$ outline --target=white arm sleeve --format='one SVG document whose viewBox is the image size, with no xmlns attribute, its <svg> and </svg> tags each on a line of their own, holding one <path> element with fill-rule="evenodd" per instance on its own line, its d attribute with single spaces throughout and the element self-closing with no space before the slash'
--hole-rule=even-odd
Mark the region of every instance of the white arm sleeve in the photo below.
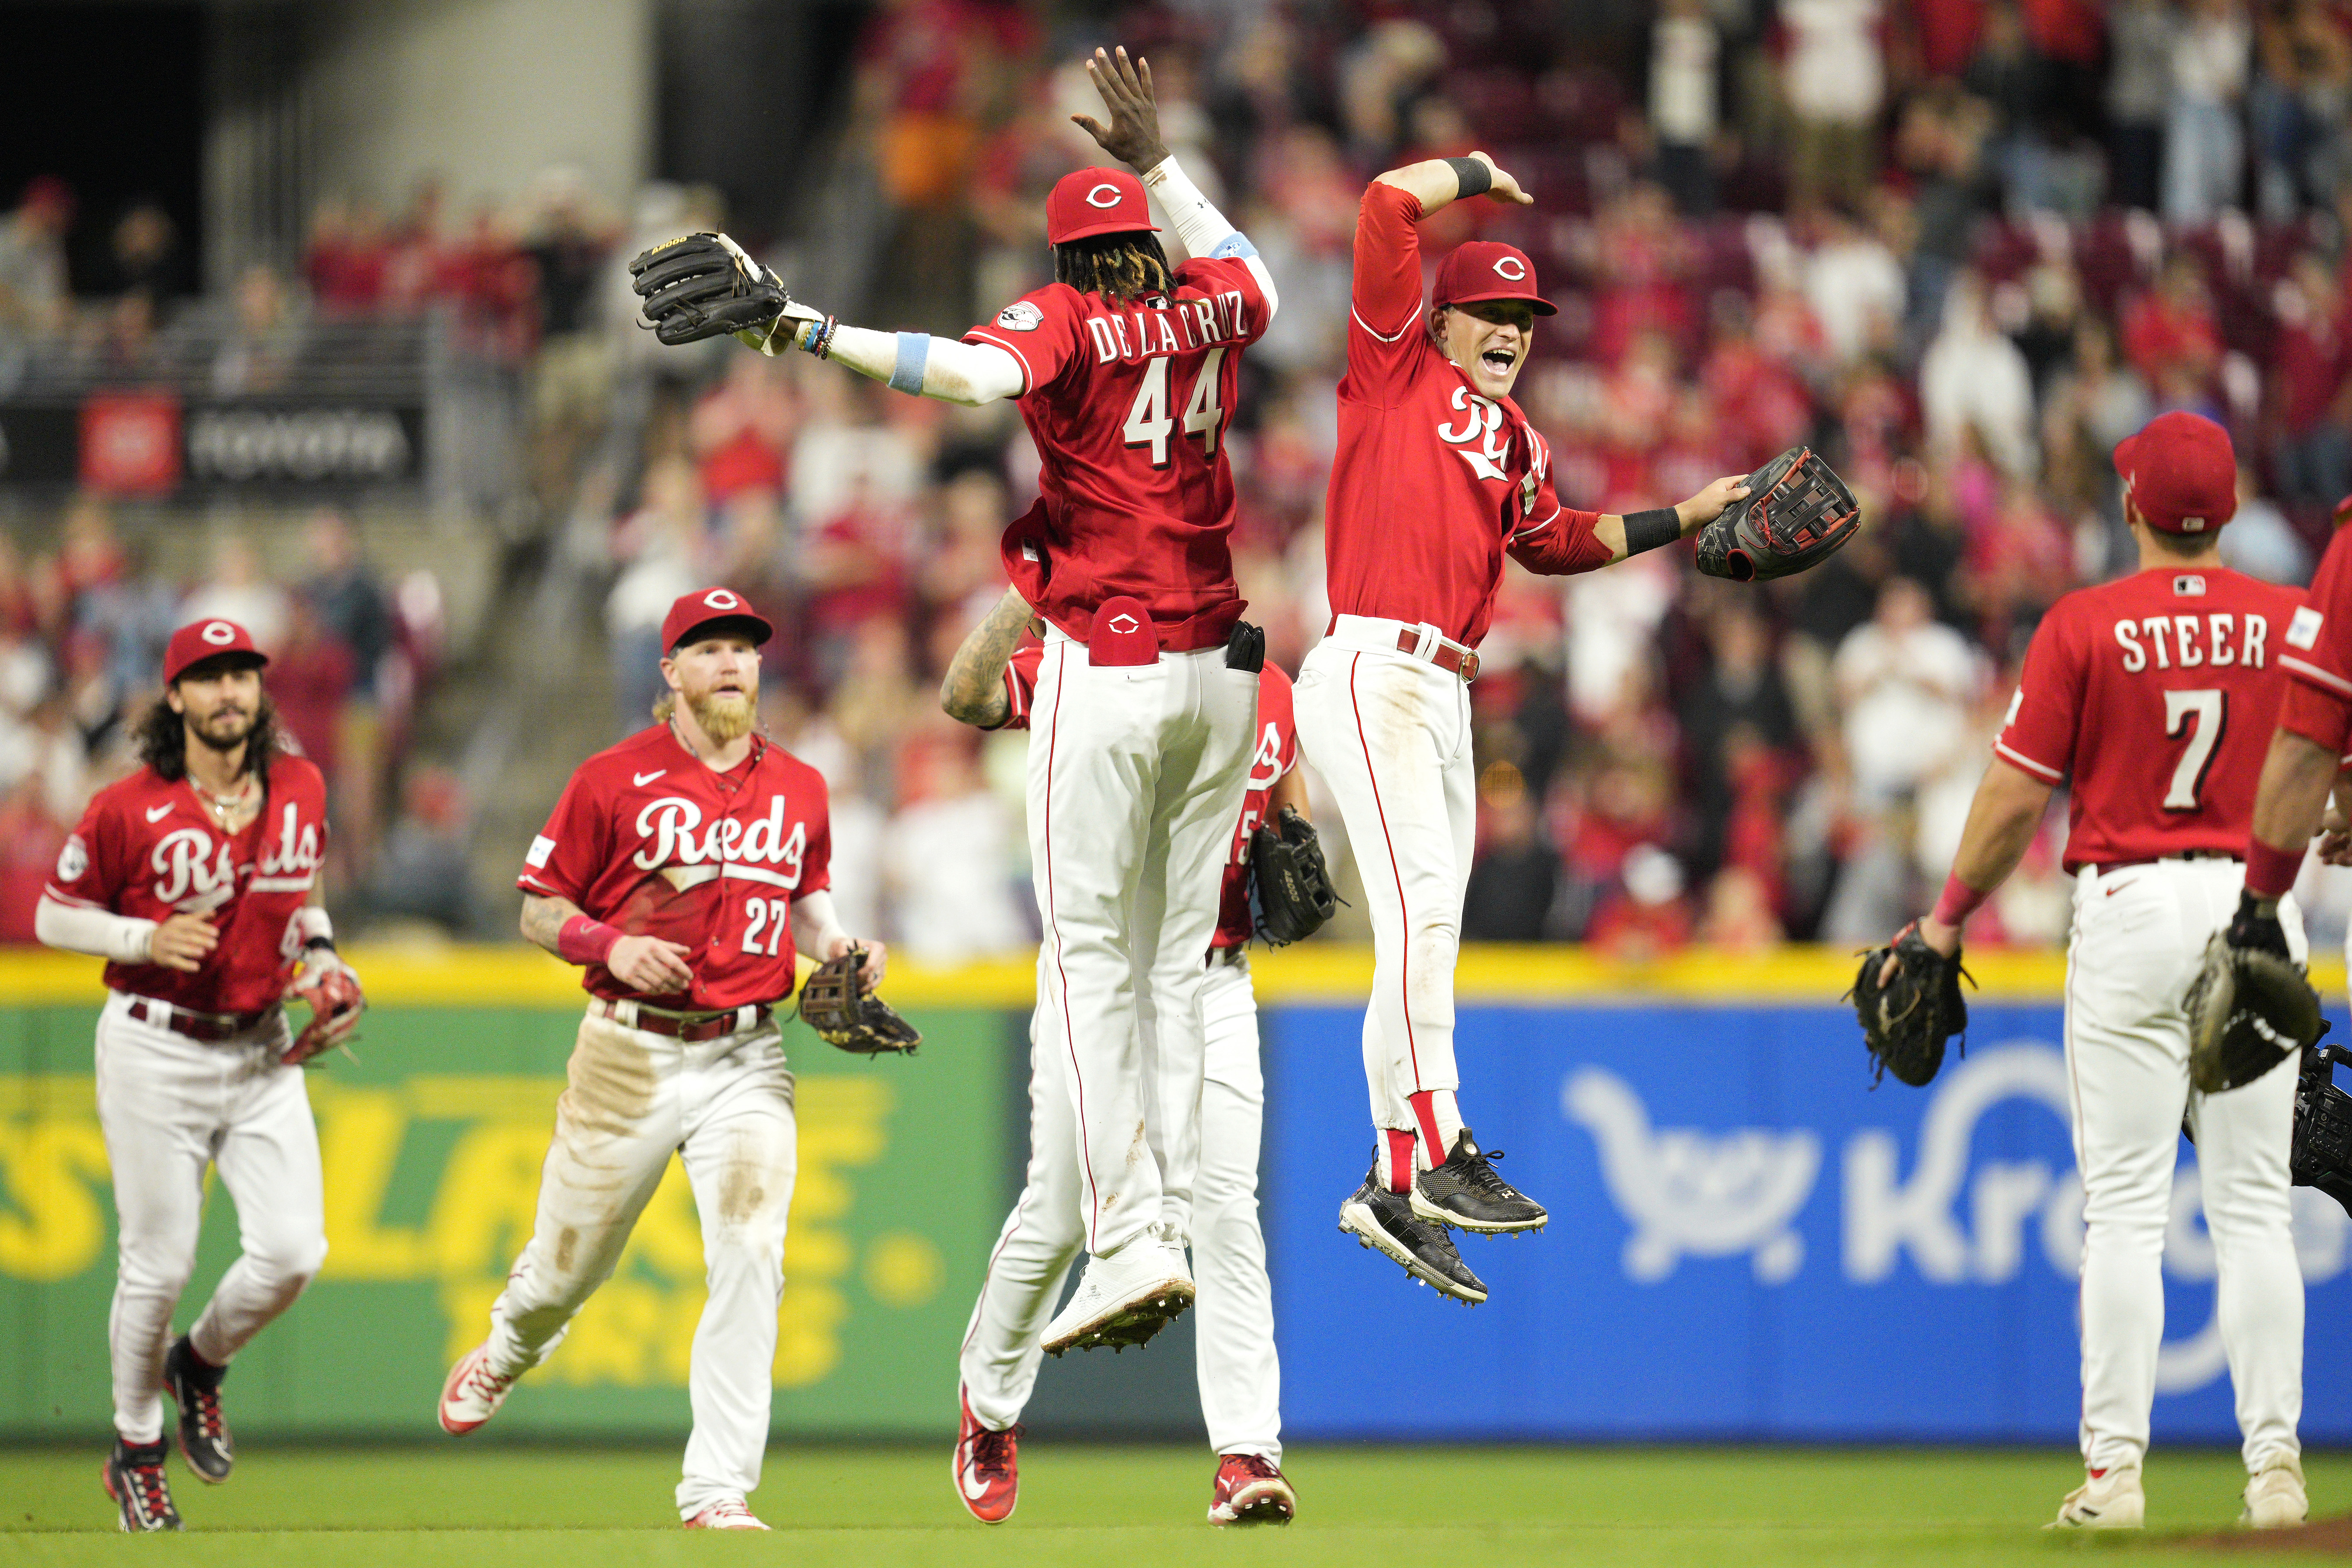
<svg viewBox="0 0 2352 1568">
<path fill-rule="evenodd" d="M 790 905 L 790 921 L 795 951 L 821 963 L 831 955 L 826 950 L 834 940 L 849 935 L 842 926 L 828 890 L 821 889 L 795 898 Z"/>
<path fill-rule="evenodd" d="M 158 923 L 152 921 L 113 914 L 106 910 L 67 904 L 44 894 L 36 910 L 36 938 L 45 945 L 132 964 L 150 963 L 149 941 Z"/>
<path fill-rule="evenodd" d="M 835 330 L 827 357 L 895 388 L 971 407 L 1021 395 L 1025 381 L 1020 361 L 1000 348 L 915 333 L 891 333 L 842 325 Z"/>
<path fill-rule="evenodd" d="M 1171 154 L 1141 176 L 1148 189 L 1157 196 L 1188 253 L 1201 258 L 1242 258 L 1265 294 L 1269 322 L 1278 307 L 1278 295 L 1270 274 L 1254 247 L 1201 192 Z"/>
</svg>

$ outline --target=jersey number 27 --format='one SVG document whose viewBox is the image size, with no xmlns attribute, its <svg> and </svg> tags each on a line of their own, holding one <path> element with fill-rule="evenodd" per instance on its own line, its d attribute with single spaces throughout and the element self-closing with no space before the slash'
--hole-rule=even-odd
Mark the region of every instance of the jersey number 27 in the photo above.
<svg viewBox="0 0 2352 1568">
<path fill-rule="evenodd" d="M 1146 361 L 1140 385 L 1122 430 L 1127 447 L 1150 447 L 1152 468 L 1166 468 L 1170 460 L 1169 444 L 1176 422 L 1170 416 L 1170 359 L 1163 354 Z M 1227 345 L 1210 348 L 1202 363 L 1182 416 L 1184 435 L 1202 437 L 1204 457 L 1214 458 L 1224 412 L 1218 403 L 1222 363 Z"/>
</svg>

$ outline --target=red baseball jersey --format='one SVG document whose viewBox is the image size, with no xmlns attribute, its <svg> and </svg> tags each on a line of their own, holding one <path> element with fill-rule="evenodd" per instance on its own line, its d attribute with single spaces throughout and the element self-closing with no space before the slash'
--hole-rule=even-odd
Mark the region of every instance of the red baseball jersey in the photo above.
<svg viewBox="0 0 2352 1568">
<path fill-rule="evenodd" d="M 178 912 L 211 912 L 220 942 L 192 973 L 153 964 L 108 963 L 103 980 L 110 988 L 211 1014 L 255 1014 L 279 1003 L 301 947 L 292 922 L 313 886 L 327 842 L 325 783 L 317 766 L 301 756 L 279 755 L 269 769 L 266 799 L 255 821 L 235 835 L 225 833 L 189 780 L 168 781 L 147 766 L 97 794 L 63 848 L 45 894 L 62 902 L 159 921 Z"/>
<path fill-rule="evenodd" d="M 1080 641 L 1090 636 L 1094 608 L 1111 595 L 1132 595 L 1148 607 L 1166 648 L 1185 652 L 1223 643 L 1241 610 L 1229 552 L 1235 499 L 1223 439 L 1238 392 L 1239 355 L 1269 324 L 1265 296 L 1243 260 L 1194 258 L 1175 268 L 1175 294 L 1124 309 L 1057 282 L 1025 296 L 964 336 L 1009 352 L 1023 366 L 1024 388 L 1017 404 L 1042 460 L 1040 502 L 1006 532 L 1007 566 L 1036 611 Z"/>
<path fill-rule="evenodd" d="M 681 1011 L 717 1010 L 788 999 L 797 984 L 788 912 L 793 900 L 829 887 L 829 816 L 825 784 L 815 770 L 764 739 L 755 738 L 751 756 L 727 773 L 714 771 L 689 752 L 661 724 L 592 757 L 576 771 L 529 853 L 517 884 L 527 893 L 564 898 L 625 934 L 656 936 L 686 946 L 694 979 L 686 994 L 635 993 L 601 964 L 587 967 L 583 985 L 600 998 L 644 1000 Z"/>
<path fill-rule="evenodd" d="M 2352 766 L 2346 753 L 2352 745 L 2352 528 L 2338 528 L 2328 547 L 2304 605 L 2294 615 L 2285 630 L 2279 659 L 2290 678 L 2279 720 L 2280 725 L 2328 749 Z"/>
<path fill-rule="evenodd" d="M 1247 865 L 1251 836 L 1267 815 L 1271 787 L 1297 765 L 1298 756 L 1291 679 L 1277 667 L 1269 664 L 1262 669 L 1258 706 L 1258 737 L 1241 814 L 1229 852 L 1221 894 L 1220 917 L 1212 948 L 1223 948 L 1245 944 L 1253 937 Z M 1005 671 L 1004 683 L 1012 714 L 1003 729 L 1027 728 L 1043 647 L 1028 639 L 1016 650 Z"/>
<path fill-rule="evenodd" d="M 2261 767 L 2287 679 L 2281 659 L 2301 595 L 2228 570 L 2157 568 L 2062 596 L 2042 621 L 2028 649 L 2020 686 L 1994 748 L 1998 755 L 2046 783 L 2073 778 L 2065 868 L 2139 861 L 2189 850 L 2243 851 Z"/>
<path fill-rule="evenodd" d="M 1549 449 L 1512 400 L 1485 398 L 1431 341 L 1424 323 L 1416 197 L 1376 183 L 1362 198 L 1355 242 L 1352 309 L 1348 332 L 1348 368 L 1339 387 L 1337 447 L 1328 489 L 1325 542 L 1330 605 L 1334 612 L 1434 625 L 1455 642 L 1475 647 L 1490 626 L 1506 550 L 1531 571 L 1561 575 L 1607 565 L 1611 552 L 1593 534 L 1599 514 L 1565 509 L 1554 492 Z"/>
</svg>

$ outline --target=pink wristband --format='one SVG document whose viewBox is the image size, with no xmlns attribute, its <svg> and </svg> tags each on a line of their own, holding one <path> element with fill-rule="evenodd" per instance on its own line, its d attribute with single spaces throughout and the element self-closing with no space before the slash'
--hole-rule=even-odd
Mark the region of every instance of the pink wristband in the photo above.
<svg viewBox="0 0 2352 1568">
<path fill-rule="evenodd" d="M 2244 889 L 2259 898 L 2278 899 L 2290 891 L 2299 873 L 2304 858 L 2304 851 L 2277 849 L 2250 835 Z"/>
<path fill-rule="evenodd" d="M 593 965 L 605 963 L 623 932 L 583 913 L 569 918 L 559 931 L 558 952 L 566 961 L 576 964 Z"/>
<path fill-rule="evenodd" d="M 1957 928 L 1989 898 L 1990 892 L 1978 890 L 1962 881 L 1956 874 L 1949 875 L 1931 917 L 1940 923 Z"/>
</svg>

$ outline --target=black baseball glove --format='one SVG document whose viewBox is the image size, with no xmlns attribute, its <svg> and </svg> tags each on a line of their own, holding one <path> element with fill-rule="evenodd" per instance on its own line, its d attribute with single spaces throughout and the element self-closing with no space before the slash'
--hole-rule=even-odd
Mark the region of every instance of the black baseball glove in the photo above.
<svg viewBox="0 0 2352 1568">
<path fill-rule="evenodd" d="M 1729 505 L 1698 533 L 1696 565 L 1705 574 L 1738 581 L 1769 580 L 1805 571 L 1838 550 L 1859 530 L 1859 510 L 1853 495 L 1826 461 L 1809 448 L 1798 447 L 1780 454 L 1748 478 L 1748 496 Z"/>
<path fill-rule="evenodd" d="M 1958 950 L 1948 959 L 1927 944 L 1915 922 L 1900 932 L 1893 944 L 1865 953 L 1851 994 L 1875 1068 L 1874 1088 L 1888 1071 L 1908 1086 L 1923 1087 L 1933 1080 L 1943 1063 L 1947 1039 L 1959 1036 L 1964 1056 L 1967 1008 L 1959 984 L 1965 974 Z M 1880 978 L 1890 954 L 1896 962 L 1894 975 L 1883 984 Z"/>
<path fill-rule="evenodd" d="M 748 330 L 764 336 L 788 313 L 808 320 L 816 313 L 794 305 L 773 271 L 758 264 L 726 235 L 698 232 L 658 245 L 638 256 L 630 265 L 634 289 L 643 300 L 642 313 L 663 344 L 677 346 Z"/>
<path fill-rule="evenodd" d="M 2338 1063 L 2352 1064 L 2352 1053 L 2340 1047 L 2315 1047 L 2305 1049 L 2295 1094 L 2290 1159 L 2291 1183 L 2312 1187 L 2332 1197 L 2352 1214 L 2352 1097 L 2333 1083 L 2333 1068 Z"/>
<path fill-rule="evenodd" d="M 866 958 L 862 950 L 854 949 L 814 968 L 803 984 L 799 1000 L 800 1016 L 826 1043 L 854 1055 L 913 1054 L 922 1038 L 915 1028 L 867 988 L 864 973 Z"/>
<path fill-rule="evenodd" d="M 1292 806 L 1285 805 L 1273 823 L 1261 823 L 1252 834 L 1250 854 L 1252 914 L 1255 933 L 1274 946 L 1286 945 L 1313 934 L 1333 916 L 1338 902 L 1314 827 Z"/>
<path fill-rule="evenodd" d="M 2291 957 L 2275 917 L 2259 914 L 2250 895 L 2244 895 L 2231 925 L 2210 939 L 2200 971 L 2191 981 L 2183 1002 L 2189 1026 L 2191 1082 L 2202 1093 L 2222 1093 L 2263 1077 L 2296 1050 L 2314 1045 L 2327 1029 L 2315 993 Z"/>
</svg>

